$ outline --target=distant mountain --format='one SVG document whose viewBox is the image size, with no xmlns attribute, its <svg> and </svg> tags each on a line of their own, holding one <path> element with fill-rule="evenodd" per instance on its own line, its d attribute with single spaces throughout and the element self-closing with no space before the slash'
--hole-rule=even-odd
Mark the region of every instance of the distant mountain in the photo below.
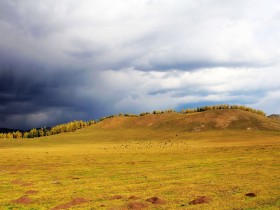
<svg viewBox="0 0 280 210">
<path fill-rule="evenodd" d="M 271 114 L 273 115 L 269 115 L 268 118 L 279 120 L 280 120 L 280 114 Z"/>
</svg>

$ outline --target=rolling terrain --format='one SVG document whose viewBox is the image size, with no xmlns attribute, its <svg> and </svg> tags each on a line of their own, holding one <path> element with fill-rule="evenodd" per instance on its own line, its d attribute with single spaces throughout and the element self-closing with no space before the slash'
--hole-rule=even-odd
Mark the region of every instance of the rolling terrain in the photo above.
<svg viewBox="0 0 280 210">
<path fill-rule="evenodd" d="M 135 117 L 121 116 L 112 117 L 72 133 L 67 133 L 31 139 L 10 140 L 0 139 L 0 209 L 280 209 L 280 121 L 256 114 L 240 110 L 211 110 L 203 112 L 187 114 L 182 114 L 173 112 L 161 114 L 150 114 Z"/>
<path fill-rule="evenodd" d="M 97 124 L 96 127 L 102 128 L 115 129 L 127 129 L 150 128 L 154 130 L 159 129 L 169 130 L 192 131 L 200 131 L 215 130 L 228 129 L 230 130 L 235 129 L 260 130 L 280 130 L 280 122 L 276 120 L 273 120 L 264 116 L 249 112 L 241 110 L 226 110 L 221 109 L 188 114 L 183 114 L 175 112 L 171 112 L 162 114 L 148 114 L 143 116 L 131 117 L 121 116 L 117 116 L 108 119 Z"/>
</svg>

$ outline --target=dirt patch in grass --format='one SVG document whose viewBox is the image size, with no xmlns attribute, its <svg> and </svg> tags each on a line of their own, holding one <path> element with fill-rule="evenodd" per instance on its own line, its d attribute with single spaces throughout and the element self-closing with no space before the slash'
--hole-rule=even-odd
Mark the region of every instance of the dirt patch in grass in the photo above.
<svg viewBox="0 0 280 210">
<path fill-rule="evenodd" d="M 88 200 L 83 198 L 76 198 L 74 199 L 70 202 L 63 204 L 61 204 L 53 208 L 52 210 L 55 210 L 68 209 L 74 206 L 82 204 L 88 202 Z"/>
<path fill-rule="evenodd" d="M 110 200 L 121 199 L 124 197 L 120 195 L 115 195 L 111 197 L 110 196 Z"/>
<path fill-rule="evenodd" d="M 145 201 L 151 202 L 153 204 L 164 204 L 167 202 L 157 197 L 152 197 L 148 199 Z"/>
<path fill-rule="evenodd" d="M 8 173 L 11 175 L 15 175 L 20 173 L 18 172 L 13 171 Z"/>
<path fill-rule="evenodd" d="M 77 180 L 81 179 L 78 177 L 72 177 L 72 179 Z"/>
<path fill-rule="evenodd" d="M 33 190 L 29 190 L 24 193 L 26 194 L 38 194 L 39 191 Z"/>
<path fill-rule="evenodd" d="M 13 200 L 12 199 L 12 203 L 21 204 L 31 204 L 33 202 L 32 199 L 26 196 L 23 196 L 17 199 Z"/>
<path fill-rule="evenodd" d="M 204 204 L 209 203 L 212 199 L 210 197 L 206 196 L 200 196 L 195 199 L 189 202 L 190 205 Z"/>
<path fill-rule="evenodd" d="M 68 178 L 75 180 L 79 180 L 80 178 L 79 177 L 69 176 Z"/>
<path fill-rule="evenodd" d="M 22 185 L 20 184 L 26 183 L 24 181 L 20 180 L 15 180 L 11 181 L 11 184 Z"/>
<path fill-rule="evenodd" d="M 245 196 L 250 197 L 256 197 L 256 194 L 254 193 L 248 193 L 246 194 L 245 195 Z"/>
<path fill-rule="evenodd" d="M 20 164 L 14 167 L 12 168 L 17 171 L 18 170 L 25 170 L 28 166 L 25 164 Z"/>
<path fill-rule="evenodd" d="M 140 210 L 148 207 L 148 205 L 144 203 L 136 202 L 132 203 L 129 203 L 127 207 L 129 208 L 127 209 L 133 209 Z"/>
<path fill-rule="evenodd" d="M 14 180 L 10 182 L 13 184 L 23 186 L 31 186 L 34 184 L 20 180 Z"/>
<path fill-rule="evenodd" d="M 31 183 L 24 183 L 19 186 L 33 186 L 33 184 Z"/>
</svg>

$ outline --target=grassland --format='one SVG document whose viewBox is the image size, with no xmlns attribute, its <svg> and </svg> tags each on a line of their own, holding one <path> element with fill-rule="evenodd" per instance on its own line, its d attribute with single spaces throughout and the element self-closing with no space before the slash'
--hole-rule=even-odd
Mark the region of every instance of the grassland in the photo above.
<svg viewBox="0 0 280 210">
<path fill-rule="evenodd" d="M 254 118 L 252 122 L 248 122 L 253 129 L 247 129 L 248 123 L 243 127 L 238 127 L 235 121 L 231 122 L 226 121 L 228 127 L 232 126 L 236 129 L 212 129 L 220 125 L 224 128 L 225 124 L 221 121 L 202 124 L 202 132 L 195 129 L 199 124 L 195 123 L 194 130 L 190 130 L 189 127 L 179 126 L 182 121 L 171 124 L 161 117 L 142 120 L 149 126 L 143 126 L 142 121 L 134 118 L 118 118 L 106 120 L 75 132 L 36 139 L 14 140 L 0 140 L 0 209 L 139 209 L 139 205 L 147 209 L 280 209 L 280 132 L 276 130 L 258 129 L 260 125 L 277 125 L 276 121 L 259 121 Z M 199 196 L 207 196 L 211 200 L 208 204 L 191 205 L 188 203 Z M 156 205 L 146 200 L 154 196 L 162 200 Z M 173 118 L 167 115 L 169 119 L 177 119 L 183 116 L 174 114 Z M 248 193 L 254 193 L 256 197 L 244 196 Z"/>
</svg>

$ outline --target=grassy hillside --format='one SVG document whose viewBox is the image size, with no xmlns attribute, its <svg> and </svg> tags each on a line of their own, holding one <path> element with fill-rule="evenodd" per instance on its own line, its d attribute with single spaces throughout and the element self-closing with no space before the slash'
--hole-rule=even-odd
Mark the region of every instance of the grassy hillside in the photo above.
<svg viewBox="0 0 280 210">
<path fill-rule="evenodd" d="M 112 118 L 118 123 L 118 118 L 116 121 L 116 116 L 123 117 L 139 117 L 135 120 L 123 122 L 130 125 L 128 126 L 124 125 L 126 128 L 131 127 L 150 127 L 153 129 L 157 128 L 170 129 L 176 129 L 188 126 L 189 131 L 197 131 L 213 129 L 244 129 L 244 126 L 251 126 L 246 128 L 249 130 L 254 129 L 279 130 L 279 121 L 273 123 L 266 118 L 266 115 L 263 111 L 244 106 L 223 104 L 219 105 L 198 107 L 193 109 L 184 109 L 179 112 L 171 109 L 162 111 L 156 110 L 151 113 L 148 112 L 143 112 L 138 115 L 125 113 L 127 114 L 112 115 L 100 118 L 96 121 L 92 120 L 88 121 L 77 120 L 62 124 L 57 125 L 52 127 L 34 128 L 28 131 L 17 131 L 0 133 L 0 139 L 10 139 L 35 138 L 69 132 L 73 132 L 80 129 L 85 128 L 99 122 Z M 172 114 L 187 114 L 188 119 L 183 119 L 182 117 L 172 116 Z M 164 114 L 164 117 L 151 117 L 152 113 L 154 115 Z M 109 125 L 108 128 L 114 128 L 114 122 L 109 122 L 112 126 Z M 119 120 L 120 126 L 116 125 L 118 127 L 122 127 L 123 120 Z M 172 123 L 177 124 L 177 128 L 171 125 Z M 200 115 L 203 112 L 207 112 L 207 114 Z M 271 119 L 273 115 L 268 117 Z M 169 125 L 164 126 L 164 123 Z M 149 117 L 143 117 L 147 115 Z M 170 121 L 175 121 L 171 123 Z"/>
<path fill-rule="evenodd" d="M 188 114 L 171 113 L 159 114 L 152 114 L 136 117 L 114 117 L 100 122 L 72 133 L 67 133 L 32 139 L 8 140 L 0 139 L 0 209 L 114 209 L 118 210 L 129 209 L 280 209 L 280 140 L 279 123 L 262 116 L 238 110 L 212 110 L 207 112 Z M 199 201 L 203 203 L 195 205 Z"/>
<path fill-rule="evenodd" d="M 240 110 L 228 110 L 213 110 L 201 112 L 187 114 L 183 114 L 175 112 L 166 113 L 160 114 L 149 114 L 142 116 L 131 117 L 123 116 L 116 116 L 112 118 L 109 118 L 98 123 L 92 128 L 99 127 L 97 128 L 119 129 L 144 128 L 159 129 L 170 130 L 193 131 L 200 131 L 226 129 L 268 130 L 280 130 L 280 122 L 271 119 L 264 116 L 253 113 Z"/>
</svg>

